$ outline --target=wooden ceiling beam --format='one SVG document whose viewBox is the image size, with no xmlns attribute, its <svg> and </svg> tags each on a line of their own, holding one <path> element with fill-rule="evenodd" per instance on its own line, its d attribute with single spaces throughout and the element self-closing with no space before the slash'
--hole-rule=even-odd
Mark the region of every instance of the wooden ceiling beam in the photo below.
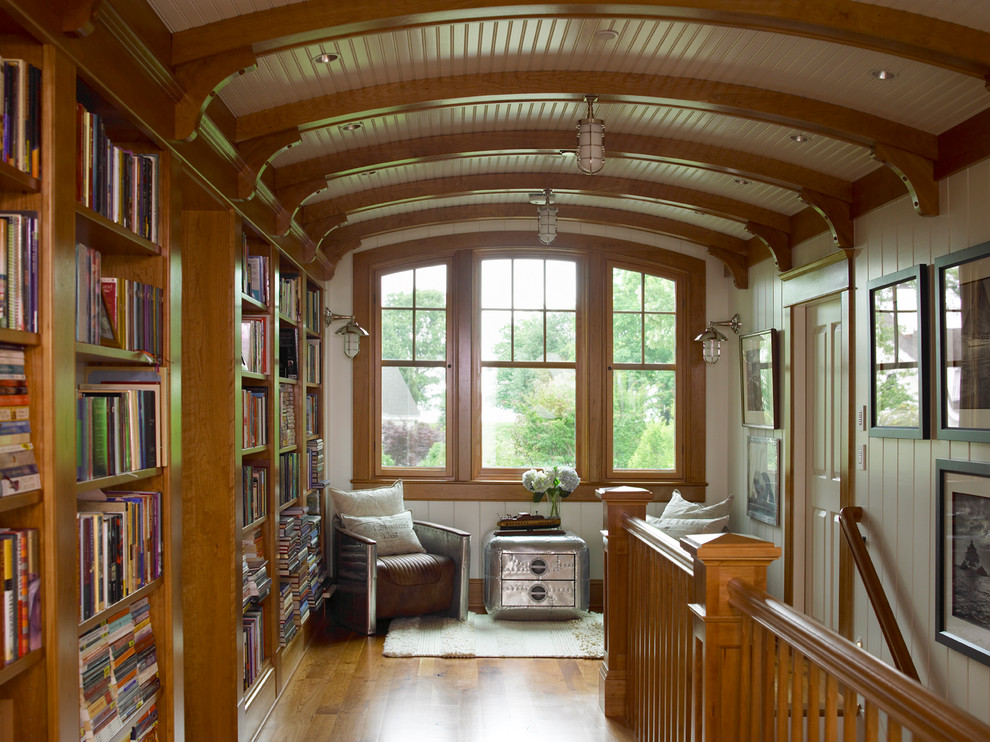
<svg viewBox="0 0 990 742">
<path fill-rule="evenodd" d="M 872 156 L 895 172 L 907 188 L 912 197 L 914 210 L 921 216 L 935 216 L 939 214 L 939 191 L 934 176 L 934 162 L 886 144 L 876 144 L 872 150 Z"/>
<path fill-rule="evenodd" d="M 577 118 L 582 97 L 589 91 L 599 93 L 598 106 L 628 102 L 640 105 L 701 110 L 777 124 L 868 147 L 880 142 L 897 142 L 900 148 L 929 159 L 937 158 L 937 138 L 933 134 L 874 115 L 822 101 L 756 87 L 705 80 L 623 72 L 556 70 L 499 72 L 404 81 L 354 89 L 285 104 L 238 117 L 235 138 L 241 141 L 295 126 L 307 131 L 394 113 L 410 113 L 485 104 L 509 104 L 534 101 L 574 103 Z"/>
<path fill-rule="evenodd" d="M 710 247 L 707 252 L 722 262 L 731 276 L 734 284 L 737 289 L 743 290 L 748 289 L 748 275 L 749 263 L 747 257 L 736 253 L 720 249 L 721 248 Z"/>
<path fill-rule="evenodd" d="M 854 247 L 854 226 L 851 214 L 850 204 L 807 189 L 801 193 L 800 198 L 819 214 L 825 221 L 831 234 L 834 245 L 839 248 L 850 249 Z"/>
<path fill-rule="evenodd" d="M 236 195 L 236 200 L 246 200 L 252 197 L 256 191 L 258 179 L 267 165 L 278 152 L 292 147 L 299 143 L 301 138 L 297 129 L 286 129 L 267 136 L 241 143 L 237 148 L 244 163 L 238 175 L 238 187 Z"/>
<path fill-rule="evenodd" d="M 777 268 L 781 272 L 789 270 L 793 267 L 792 252 L 789 234 L 757 223 L 749 222 L 745 228 L 769 250 Z"/>
<path fill-rule="evenodd" d="M 592 195 L 596 198 L 607 196 L 654 202 L 705 213 L 745 224 L 752 221 L 785 232 L 790 231 L 789 219 L 786 215 L 762 207 L 710 193 L 651 181 L 583 175 L 579 173 L 563 175 L 558 173 L 501 173 L 434 179 L 369 189 L 333 197 L 333 207 L 340 212 L 349 213 L 385 205 L 472 193 L 518 191 L 522 194 L 550 187 L 557 191 Z M 283 194 L 276 192 L 276 196 L 284 206 Z"/>
<path fill-rule="evenodd" d="M 175 67 L 174 74 L 184 93 L 175 108 L 175 116 L 174 139 L 185 141 L 195 136 L 197 128 L 208 105 L 235 72 L 243 74 L 257 66 L 257 58 L 249 46 L 236 49 L 195 60 Z M 221 77 L 220 85 L 216 83 L 216 77 Z"/>
<path fill-rule="evenodd" d="M 399 214 L 390 214 L 345 225 L 334 230 L 329 243 L 348 242 L 394 231 L 443 223 L 497 219 L 527 219 L 533 221 L 535 241 L 536 207 L 527 203 L 486 203 L 481 204 L 444 207 Z M 585 207 L 572 211 L 564 207 L 558 212 L 558 223 L 576 221 L 625 227 L 666 235 L 705 247 L 715 247 L 744 255 L 748 253 L 747 242 L 737 237 L 686 222 L 630 210 L 596 207 Z M 304 214 L 301 224 L 317 240 L 317 230 L 311 230 Z M 322 226 L 326 219 L 319 219 L 318 223 Z"/>
<path fill-rule="evenodd" d="M 553 154 L 562 149 L 573 149 L 574 137 L 570 132 L 530 130 L 522 131 L 468 133 L 404 140 L 331 154 L 280 167 L 274 168 L 276 187 L 281 188 L 298 182 L 336 175 L 344 175 L 414 163 L 474 156 L 503 156 L 514 153 L 530 155 L 536 153 Z M 806 167 L 738 150 L 659 136 L 649 136 L 608 133 L 606 139 L 608 159 L 624 158 L 641 159 L 708 170 L 738 176 L 798 192 L 805 187 L 848 201 L 852 201 L 852 183 Z"/>
<path fill-rule="evenodd" d="M 619 17 L 704 23 L 780 33 L 851 45 L 935 65 L 972 76 L 984 77 L 990 69 L 990 33 L 908 12 L 849 0 L 833 0 L 827 3 L 792 0 L 678 0 L 643 1 L 623 5 Z M 548 5 L 542 0 L 517 0 L 494 8 L 490 0 L 370 0 L 349 4 L 310 0 L 245 14 L 178 32 L 173 35 L 172 62 L 179 65 L 202 57 L 206 48 L 217 54 L 249 43 L 259 53 L 270 53 L 302 44 L 336 40 L 343 36 L 445 23 L 463 24 L 502 18 L 616 18 L 616 8 L 594 0 L 572 0 L 565 5 Z"/>
</svg>

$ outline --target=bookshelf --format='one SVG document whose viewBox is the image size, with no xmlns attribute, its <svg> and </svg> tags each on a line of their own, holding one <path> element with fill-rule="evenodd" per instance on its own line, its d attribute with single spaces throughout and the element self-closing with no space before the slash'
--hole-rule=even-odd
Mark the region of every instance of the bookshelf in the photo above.
<svg viewBox="0 0 990 742">
<path fill-rule="evenodd" d="M 72 600 L 61 594 L 55 630 L 61 638 L 71 610 L 74 629 L 71 657 L 58 657 L 59 692 L 67 697 L 57 716 L 57 739 L 78 734 L 80 706 L 90 713 L 88 725 L 115 741 L 150 732 L 169 739 L 183 729 L 184 719 L 175 717 L 176 699 L 182 695 L 182 666 L 175 656 L 181 644 L 180 544 L 181 499 L 177 471 L 180 452 L 178 407 L 171 402 L 179 387 L 171 369 L 181 366 L 179 334 L 172 329 L 181 307 L 175 270 L 179 258 L 167 228 L 174 167 L 170 156 L 111 104 L 98 87 L 75 74 L 55 91 L 58 110 L 75 111 L 77 116 L 57 117 L 55 137 L 77 139 L 80 116 L 113 122 L 113 132 L 102 141 L 101 151 L 146 163 L 137 194 L 122 208 L 130 189 L 124 175 L 114 185 L 103 176 L 111 163 L 89 158 L 90 187 L 114 196 L 101 204 L 86 198 L 86 176 L 75 184 L 58 181 L 51 212 L 71 216 L 71 238 L 52 246 L 53 285 L 76 285 L 75 323 L 64 310 L 56 317 L 51 359 L 56 377 L 65 377 L 59 369 L 74 368 L 70 390 L 57 386 L 54 394 L 72 397 L 68 404 L 56 404 L 55 431 L 71 430 L 75 453 L 71 458 L 56 450 L 53 465 L 56 477 L 71 473 L 77 498 L 72 516 L 76 547 L 59 555 L 57 563 L 72 574 Z M 100 665 L 100 634 L 107 639 L 117 718 L 107 721 L 87 673 Z M 81 148 L 55 147 L 63 166 L 81 173 L 88 148 L 83 134 Z M 136 640 L 141 652 L 140 668 L 120 655 L 119 643 Z M 84 656 L 82 645 L 94 651 Z"/>
<path fill-rule="evenodd" d="M 299 362 L 308 335 L 302 311 L 302 288 L 308 280 L 307 273 L 220 203 L 204 197 L 193 183 L 187 183 L 183 201 L 196 204 L 182 210 L 182 233 L 197 237 L 186 245 L 183 271 L 185 363 L 183 376 L 184 444 L 183 472 L 187 482 L 183 527 L 196 532 L 210 531 L 213 538 L 184 548 L 184 629 L 186 640 L 186 722 L 206 739 L 252 739 L 301 659 L 312 622 L 302 622 L 300 597 L 310 569 L 310 542 L 306 544 L 305 574 L 299 558 L 293 579 L 281 576 L 280 545 L 285 529 L 309 537 L 320 522 L 307 517 L 303 465 L 307 444 L 303 390 L 319 392 L 319 385 L 309 383 Z M 292 627 L 291 636 L 283 635 L 284 626 Z M 316 551 L 322 565 L 322 541 Z"/>
<path fill-rule="evenodd" d="M 149 240 L 78 203 L 75 178 L 77 155 L 76 107 L 79 100 L 114 121 L 114 136 L 156 161 L 155 174 L 161 193 L 168 194 L 173 162 L 124 111 L 117 110 L 100 86 L 87 80 L 67 54 L 10 17 L 0 11 L 0 58 L 19 61 L 38 69 L 19 105 L 37 102 L 23 128 L 31 142 L 20 162 L 6 151 L 0 159 L 0 228 L 6 236 L 20 229 L 8 214 L 36 221 L 36 240 L 12 264 L 11 239 L 2 239 L 6 295 L 0 308 L 0 343 L 22 347 L 30 436 L 40 487 L 0 497 L 0 533 L 29 530 L 37 535 L 39 643 L 0 664 L 0 699 L 11 713 L 4 721 L 15 740 L 78 740 L 80 727 L 80 640 L 87 631 L 99 630 L 121 611 L 139 611 L 143 648 L 151 641 L 156 660 L 144 676 L 157 686 L 145 696 L 133 685 L 124 697 L 132 719 L 118 719 L 112 740 L 130 738 L 132 724 L 155 706 L 160 738 L 182 737 L 182 718 L 175 719 L 176 697 L 182 695 L 182 668 L 175 655 L 181 640 L 177 530 L 181 505 L 176 481 L 178 416 L 171 400 L 176 389 L 170 368 L 179 361 L 179 341 L 170 324 L 180 307 L 173 280 L 174 257 L 165 228 L 170 208 L 167 197 L 148 213 L 157 228 Z M 82 618 L 78 557 L 79 509 L 76 498 L 105 490 L 159 492 L 156 525 L 160 533 L 154 577 L 137 584 L 119 584 Z M 97 383 L 102 373 L 115 373 L 119 386 L 151 370 L 158 378 L 154 412 L 159 448 L 153 465 L 115 465 L 112 471 L 92 470 L 80 481 L 76 454 L 83 439 L 76 419 L 80 384 Z M 100 259 L 102 273 L 152 285 L 159 292 L 154 363 L 143 352 L 101 346 L 98 342 L 76 342 L 76 315 L 72 300 L 77 278 L 75 245 L 85 242 Z M 93 516 L 120 525 L 121 514 Z M 129 391 L 104 389 L 112 397 L 128 396 Z M 11 281 L 34 274 L 33 284 Z M 11 300 L 18 302 L 18 310 L 10 314 Z"/>
<path fill-rule="evenodd" d="M 124 713 L 103 737 L 118 742 L 154 724 L 159 739 L 248 738 L 255 733 L 301 658 L 312 620 L 283 647 L 279 640 L 278 536 L 283 518 L 306 506 L 305 464 L 293 469 L 294 497 L 280 505 L 281 454 L 305 456 L 312 432 L 305 427 L 306 403 L 323 402 L 314 367 L 303 368 L 310 333 L 302 309 L 290 311 L 279 295 L 280 275 L 294 272 L 300 299 L 306 286 L 321 286 L 287 255 L 303 256 L 301 237 L 273 237 L 272 225 L 258 218 L 269 239 L 241 220 L 266 214 L 256 203 L 232 203 L 226 169 L 201 144 L 174 141 L 175 102 L 166 63 L 134 63 L 150 12 L 123 4 L 102 16 L 116 21 L 125 41 L 102 26 L 88 38 L 62 32 L 62 10 L 50 4 L 0 2 L 0 58 L 21 61 L 40 69 L 31 97 L 41 105 L 30 126 L 40 154 L 12 162 L 0 155 L 0 234 L 21 231 L 24 216 L 37 221 L 34 258 L 27 251 L 21 268 L 36 264 L 36 289 L 20 287 L 21 316 L 37 316 L 37 326 L 6 322 L 7 298 L 0 300 L 0 343 L 22 347 L 30 436 L 41 487 L 0 497 L 0 546 L 10 541 L 5 529 L 38 533 L 40 645 L 0 664 L 0 742 L 10 738 L 28 742 L 78 739 L 84 702 L 92 718 L 103 712 L 96 695 L 81 703 L 80 694 L 97 689 L 80 671 L 80 641 L 90 650 L 82 668 L 109 668 L 124 701 Z M 102 634 L 139 633 L 145 661 L 140 697 L 135 695 L 128 658 L 101 649 Z M 147 572 L 125 584 L 114 570 L 125 563 L 121 544 L 152 533 Z M 261 438 L 244 443 L 241 393 L 245 389 L 262 392 L 257 408 Z M 295 329 L 290 345 L 299 368 L 295 378 L 279 375 L 279 329 Z M 283 384 L 290 388 L 295 443 L 281 447 L 278 436 Z M 104 151 L 130 180 L 115 198 L 98 161 Z M 255 318 L 253 364 L 245 370 L 240 363 L 242 317 Z M 267 295 L 251 283 L 242 251 L 244 234 L 266 280 Z M 104 277 L 116 279 L 113 295 L 125 301 L 102 317 Z M 84 158 L 80 153 L 80 127 L 107 139 Z M 75 286 L 84 283 L 86 333 L 78 332 Z M 244 556 L 249 557 L 256 600 L 244 602 Z M 130 532 L 130 514 L 136 523 L 154 522 L 155 532 Z M 309 551 L 315 521 L 299 521 Z M 242 493 L 246 465 L 252 500 L 246 511 Z M 91 540 L 90 552 L 80 551 L 80 532 Z M 147 48 L 142 61 L 152 62 L 158 48 Z M 105 532 L 107 569 L 100 552 Z M 139 204 L 119 194 L 141 194 Z M 286 604 L 297 608 L 290 588 Z M 111 193 L 106 203 L 92 197 Z"/>
</svg>

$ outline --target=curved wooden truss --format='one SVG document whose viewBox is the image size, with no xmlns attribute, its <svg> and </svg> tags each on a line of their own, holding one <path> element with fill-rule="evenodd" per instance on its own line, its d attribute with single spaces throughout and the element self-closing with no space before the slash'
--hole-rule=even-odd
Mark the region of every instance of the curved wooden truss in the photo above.
<svg viewBox="0 0 990 742">
<path fill-rule="evenodd" d="M 212 182 L 222 182 L 226 197 L 275 239 L 296 241 L 304 258 L 320 255 L 331 264 L 370 235 L 438 220 L 527 217 L 526 204 L 476 204 L 470 194 L 549 188 L 601 202 L 560 219 L 623 225 L 667 235 L 703 246 L 724 263 L 738 285 L 745 285 L 749 256 L 767 249 L 781 271 L 791 268 L 794 233 L 806 238 L 808 223 L 818 223 L 843 250 L 854 246 L 853 217 L 877 203 L 866 191 L 875 178 L 861 184 L 837 175 L 825 147 L 822 155 L 770 157 L 741 138 L 727 145 L 637 130 L 608 129 L 605 141 L 608 160 L 635 162 L 634 177 L 518 172 L 503 164 L 505 172 L 485 174 L 481 158 L 510 163 L 513 157 L 549 156 L 574 146 L 573 124 L 502 126 L 496 131 L 437 130 L 424 137 L 420 131 L 320 149 L 314 142 L 331 140 L 334 126 L 361 121 L 447 118 L 487 106 L 573 103 L 577 120 L 585 93 L 595 92 L 599 102 L 636 110 L 699 111 L 791 129 L 847 147 L 841 158 L 858 149 L 894 174 L 920 216 L 939 213 L 938 177 L 990 153 L 990 95 L 981 113 L 942 132 L 919 129 L 905 113 L 917 100 L 878 115 L 817 97 L 814 88 L 795 95 L 774 79 L 756 85 L 685 75 L 644 73 L 641 68 L 558 70 L 552 58 L 529 59 L 511 70 L 458 75 L 416 76 L 394 83 L 369 75 L 370 84 L 320 96 L 286 94 L 288 102 L 234 116 L 225 105 L 223 87 L 237 75 L 250 82 L 262 58 L 321 44 L 343 47 L 350 38 L 438 26 L 545 20 L 579 21 L 605 28 L 618 20 L 718 26 L 832 43 L 946 71 L 963 80 L 990 80 L 990 33 L 932 17 L 854 1 L 739 0 L 643 0 L 618 6 L 583 0 L 557 5 L 527 0 L 501 5 L 484 0 L 372 0 L 348 5 L 311 0 L 245 14 L 171 33 L 156 27 L 143 48 L 139 38 L 155 24 L 145 18 L 139 32 L 125 27 L 134 17 L 98 0 L 70 0 L 60 4 L 60 31 L 77 36 L 108 33 L 137 55 L 174 106 L 170 137 L 193 156 L 210 149 L 216 154 Z M 704 187 L 711 174 L 760 184 L 765 200 L 781 189 L 794 194 L 816 217 L 783 214 L 768 205 L 725 197 Z M 635 203 L 665 204 L 735 222 L 753 236 L 751 240 L 636 210 Z M 686 185 L 649 181 L 650 164 L 682 166 L 699 174 Z M 397 176 L 382 186 L 354 189 L 349 177 L 382 170 Z M 445 176 L 403 183 L 407 167 L 429 163 Z M 419 204 L 400 217 L 396 205 L 461 197 L 461 205 L 423 210 Z M 527 49 L 489 49 L 491 55 L 527 55 Z M 623 208 L 607 207 L 620 198 Z"/>
</svg>

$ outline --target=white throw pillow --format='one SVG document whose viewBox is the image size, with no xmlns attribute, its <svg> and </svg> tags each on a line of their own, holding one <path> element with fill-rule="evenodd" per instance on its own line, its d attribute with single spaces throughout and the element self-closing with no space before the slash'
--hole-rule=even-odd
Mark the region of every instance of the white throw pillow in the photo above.
<svg viewBox="0 0 990 742">
<path fill-rule="evenodd" d="M 648 523 L 663 531 L 676 540 L 688 535 L 718 533 L 726 527 L 729 519 L 728 515 L 716 518 L 676 518 L 656 517 L 648 515 L 646 519 Z"/>
<path fill-rule="evenodd" d="M 410 510 L 395 515 L 373 516 L 357 516 L 341 515 L 341 519 L 348 530 L 376 541 L 378 557 L 396 554 L 425 553 L 425 549 L 422 545 L 413 529 L 413 520 Z"/>
<path fill-rule="evenodd" d="M 330 488 L 335 513 L 339 515 L 364 516 L 374 516 L 395 515 L 405 511 L 402 480 L 398 480 L 391 485 L 372 489 L 349 491 Z"/>
<path fill-rule="evenodd" d="M 666 519 L 710 519 L 730 516 L 734 495 L 731 494 L 723 501 L 710 505 L 688 502 L 681 495 L 675 488 L 669 502 L 659 517 Z"/>
</svg>

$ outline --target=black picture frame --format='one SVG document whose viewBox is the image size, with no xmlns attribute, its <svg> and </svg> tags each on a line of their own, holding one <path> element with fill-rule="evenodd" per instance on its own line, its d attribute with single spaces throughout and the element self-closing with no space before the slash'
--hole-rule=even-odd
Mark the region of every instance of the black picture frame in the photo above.
<svg viewBox="0 0 990 742">
<path fill-rule="evenodd" d="M 930 429 L 930 350 L 929 271 L 927 265 L 921 264 L 868 282 L 870 321 L 871 371 L 870 422 L 869 435 L 875 437 L 918 439 L 928 438 Z"/>
<path fill-rule="evenodd" d="M 934 262 L 937 284 L 936 366 L 939 383 L 937 398 L 937 434 L 940 439 L 990 442 L 990 343 L 987 339 L 990 335 L 990 241 L 940 257 Z"/>
<path fill-rule="evenodd" d="M 743 335 L 739 338 L 740 348 L 742 423 L 746 427 L 774 429 L 779 428 L 778 413 L 779 377 L 778 344 L 777 330 L 772 329 Z"/>
<path fill-rule="evenodd" d="M 990 463 L 936 459 L 936 641 L 990 666 Z"/>
<path fill-rule="evenodd" d="M 747 515 L 756 520 L 775 526 L 779 525 L 780 477 L 780 438 L 752 436 L 748 438 L 747 451 Z"/>
</svg>

